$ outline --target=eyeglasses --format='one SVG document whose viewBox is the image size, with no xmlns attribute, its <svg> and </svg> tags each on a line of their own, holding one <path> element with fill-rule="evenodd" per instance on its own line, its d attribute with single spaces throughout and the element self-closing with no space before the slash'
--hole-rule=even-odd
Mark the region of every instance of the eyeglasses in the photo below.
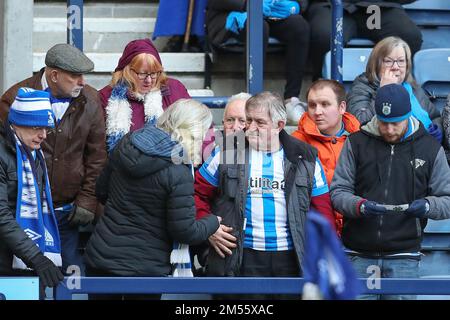
<svg viewBox="0 0 450 320">
<path fill-rule="evenodd" d="M 391 67 L 395 64 L 393 63 L 397 63 L 398 67 L 402 67 L 406 66 L 406 61 L 405 59 L 401 59 L 395 60 L 385 58 L 384 60 L 383 58 L 383 64 L 387 67 Z"/>
<path fill-rule="evenodd" d="M 48 128 L 46 127 L 39 127 L 35 126 L 31 128 L 35 131 L 48 131 Z"/>
<path fill-rule="evenodd" d="M 149 77 L 152 79 L 155 79 L 160 76 L 161 72 L 162 71 L 147 73 L 140 73 L 132 69 L 136 74 L 138 78 L 138 79 L 142 80 L 146 80 L 148 76 Z"/>
<path fill-rule="evenodd" d="M 245 126 L 246 122 L 244 119 L 236 119 L 232 117 L 231 117 L 224 119 L 225 124 L 230 125 L 235 125 L 233 124 L 237 121 L 236 120 L 238 121 L 240 125 Z"/>
</svg>

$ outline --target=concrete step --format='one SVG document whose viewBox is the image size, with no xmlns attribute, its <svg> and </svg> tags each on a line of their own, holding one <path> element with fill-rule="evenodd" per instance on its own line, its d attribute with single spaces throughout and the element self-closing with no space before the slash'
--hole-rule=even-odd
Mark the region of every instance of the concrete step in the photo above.
<svg viewBox="0 0 450 320">
<path fill-rule="evenodd" d="M 83 40 L 84 51 L 89 52 L 103 52 L 108 53 L 117 52 L 121 52 L 127 43 L 132 40 L 142 38 L 151 38 L 156 20 L 155 18 L 84 18 L 83 29 L 84 27 Z M 66 28 L 67 22 L 66 18 L 34 18 L 33 25 L 33 52 L 45 52 L 52 46 L 57 43 L 66 42 L 67 32 Z"/>
<path fill-rule="evenodd" d="M 204 71 L 204 55 L 201 53 L 160 53 L 162 63 L 166 72 L 172 73 L 176 72 L 199 73 Z M 121 56 L 121 53 L 100 53 L 86 52 L 86 55 L 94 62 L 95 66 L 94 72 L 102 73 L 108 73 L 114 70 Z M 35 72 L 41 69 L 45 64 L 45 58 L 46 52 L 33 52 L 33 71 Z"/>
<path fill-rule="evenodd" d="M 100 18 L 123 18 L 146 17 L 156 17 L 159 4 L 157 3 L 146 3 L 140 2 L 140 3 L 124 1 L 120 3 L 106 2 L 100 3 L 98 2 L 94 3 L 84 1 L 84 7 L 83 14 L 85 18 L 89 18 L 93 17 Z M 67 7 L 66 1 L 57 3 L 53 2 L 34 2 L 34 17 L 51 17 L 55 18 L 62 17 L 66 17 Z"/>
</svg>

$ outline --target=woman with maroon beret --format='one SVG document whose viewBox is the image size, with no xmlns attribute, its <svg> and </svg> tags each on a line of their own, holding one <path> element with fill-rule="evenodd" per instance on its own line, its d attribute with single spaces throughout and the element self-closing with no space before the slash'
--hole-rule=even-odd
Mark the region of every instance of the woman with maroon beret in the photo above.
<svg viewBox="0 0 450 320">
<path fill-rule="evenodd" d="M 111 83 L 99 91 L 106 122 L 107 148 L 109 153 L 121 138 L 127 133 L 143 127 L 145 123 L 156 120 L 168 106 L 179 99 L 190 97 L 184 85 L 177 80 L 168 77 L 164 72 L 158 51 L 149 39 L 140 39 L 129 42 L 125 48 L 112 77 Z"/>
</svg>

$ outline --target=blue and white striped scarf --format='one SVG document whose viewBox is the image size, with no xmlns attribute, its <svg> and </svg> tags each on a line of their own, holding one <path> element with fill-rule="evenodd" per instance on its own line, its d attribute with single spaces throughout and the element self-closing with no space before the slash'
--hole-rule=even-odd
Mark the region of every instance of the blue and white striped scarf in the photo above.
<svg viewBox="0 0 450 320">
<path fill-rule="evenodd" d="M 30 239 L 34 241 L 44 255 L 50 259 L 55 265 L 60 267 L 62 265 L 60 240 L 57 223 L 53 208 L 50 186 L 43 154 L 41 150 L 36 150 L 36 157 L 40 162 L 43 169 L 43 174 L 45 181 L 45 189 L 42 193 L 42 200 L 38 184 L 35 173 L 32 168 L 29 158 L 18 137 L 14 134 L 16 142 L 18 189 L 16 211 L 16 220 L 21 227 Z M 24 262 L 19 258 L 14 255 L 12 269 L 28 269 Z"/>
<path fill-rule="evenodd" d="M 132 123 L 132 109 L 128 97 L 129 87 L 124 84 L 118 84 L 113 89 L 107 105 L 105 109 L 106 113 L 106 142 L 108 153 L 110 153 L 116 145 L 130 130 Z M 156 124 L 156 121 L 163 112 L 161 90 L 155 90 L 157 91 L 152 91 L 142 96 L 144 108 L 145 122 Z"/>
<path fill-rule="evenodd" d="M 191 260 L 189 248 L 189 245 L 175 242 L 173 244 L 173 249 L 170 257 L 170 261 L 173 266 L 173 274 L 172 272 L 173 277 L 193 277 Z M 194 177 L 194 170 L 192 164 L 191 166 L 192 173 Z"/>
</svg>

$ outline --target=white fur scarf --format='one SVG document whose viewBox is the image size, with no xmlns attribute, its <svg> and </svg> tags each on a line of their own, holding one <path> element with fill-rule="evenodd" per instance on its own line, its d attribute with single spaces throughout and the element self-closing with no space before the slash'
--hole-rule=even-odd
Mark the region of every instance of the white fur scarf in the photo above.
<svg viewBox="0 0 450 320">
<path fill-rule="evenodd" d="M 108 152 L 111 152 L 120 139 L 129 132 L 132 124 L 132 109 L 129 101 L 127 97 L 128 86 L 118 85 L 113 90 L 106 107 L 106 131 Z M 155 122 L 163 112 L 161 90 L 155 90 L 143 95 L 137 95 L 136 97 L 139 101 L 143 101 L 145 118 L 145 122 Z"/>
</svg>

